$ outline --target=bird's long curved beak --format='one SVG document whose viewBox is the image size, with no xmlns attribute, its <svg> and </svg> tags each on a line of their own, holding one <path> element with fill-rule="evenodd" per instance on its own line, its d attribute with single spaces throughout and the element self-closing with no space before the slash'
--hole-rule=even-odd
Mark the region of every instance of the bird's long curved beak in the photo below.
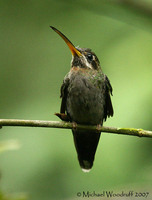
<svg viewBox="0 0 152 200">
<path fill-rule="evenodd" d="M 54 27 L 50 26 L 50 28 L 52 28 L 55 32 L 59 34 L 68 46 L 70 49 L 73 56 L 77 55 L 78 57 L 82 56 L 81 52 L 77 50 L 70 40 L 62 33 Z"/>
</svg>

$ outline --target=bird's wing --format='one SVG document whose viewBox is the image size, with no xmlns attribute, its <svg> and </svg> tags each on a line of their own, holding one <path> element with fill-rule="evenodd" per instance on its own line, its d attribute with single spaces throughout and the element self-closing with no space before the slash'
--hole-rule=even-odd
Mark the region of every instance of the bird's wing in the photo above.
<svg viewBox="0 0 152 200">
<path fill-rule="evenodd" d="M 106 91 L 105 93 L 106 97 L 105 102 L 104 117 L 105 122 L 106 120 L 106 118 L 111 116 L 112 117 L 114 113 L 112 104 L 111 99 L 112 91 L 112 87 L 109 80 L 107 76 L 105 74 L 105 81 L 106 89 L 105 87 Z"/>
<path fill-rule="evenodd" d="M 66 105 L 68 90 L 69 82 L 69 78 L 66 76 L 64 79 L 63 83 L 61 87 L 61 93 L 60 97 L 62 98 L 60 110 L 60 113 L 55 113 L 55 115 L 59 117 L 61 120 L 66 121 L 70 121 L 70 120 L 67 114 L 66 113 Z"/>
<path fill-rule="evenodd" d="M 60 113 L 65 113 L 66 109 L 66 102 L 68 93 L 68 89 L 67 91 L 69 84 L 69 78 L 66 76 L 64 79 L 63 83 L 61 87 L 61 95 L 60 96 L 62 99 L 60 110 Z"/>
</svg>

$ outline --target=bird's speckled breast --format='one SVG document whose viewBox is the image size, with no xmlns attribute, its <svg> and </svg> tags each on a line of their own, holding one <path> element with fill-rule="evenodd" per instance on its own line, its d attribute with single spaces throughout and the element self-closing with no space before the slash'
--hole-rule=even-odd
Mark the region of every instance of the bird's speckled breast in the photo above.
<svg viewBox="0 0 152 200">
<path fill-rule="evenodd" d="M 66 106 L 67 112 L 71 119 L 77 123 L 84 124 L 90 124 L 94 125 L 98 124 L 102 124 L 104 114 L 105 96 L 105 87 L 104 74 L 101 72 L 93 70 L 86 70 L 82 69 L 84 70 L 71 70 L 68 75 L 69 79 L 67 102 Z"/>
</svg>

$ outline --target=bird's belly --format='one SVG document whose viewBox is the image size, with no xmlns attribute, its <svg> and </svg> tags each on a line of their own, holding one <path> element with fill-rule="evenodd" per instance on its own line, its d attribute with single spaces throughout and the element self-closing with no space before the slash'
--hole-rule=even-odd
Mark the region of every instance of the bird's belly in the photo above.
<svg viewBox="0 0 152 200">
<path fill-rule="evenodd" d="M 104 106 L 105 102 L 104 95 L 103 91 L 99 88 L 95 86 L 92 84 L 87 85 L 82 82 L 81 84 L 73 84 L 76 86 L 71 86 L 68 93 L 67 102 L 67 112 L 71 119 L 71 120 L 81 124 L 102 124 L 104 113 Z"/>
</svg>

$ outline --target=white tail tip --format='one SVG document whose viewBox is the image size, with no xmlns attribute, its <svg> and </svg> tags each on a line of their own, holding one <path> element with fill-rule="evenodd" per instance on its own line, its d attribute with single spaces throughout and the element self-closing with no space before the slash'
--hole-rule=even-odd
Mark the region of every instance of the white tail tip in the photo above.
<svg viewBox="0 0 152 200">
<path fill-rule="evenodd" d="M 81 168 L 83 172 L 87 173 L 90 172 L 91 169 L 87 169 Z"/>
</svg>

